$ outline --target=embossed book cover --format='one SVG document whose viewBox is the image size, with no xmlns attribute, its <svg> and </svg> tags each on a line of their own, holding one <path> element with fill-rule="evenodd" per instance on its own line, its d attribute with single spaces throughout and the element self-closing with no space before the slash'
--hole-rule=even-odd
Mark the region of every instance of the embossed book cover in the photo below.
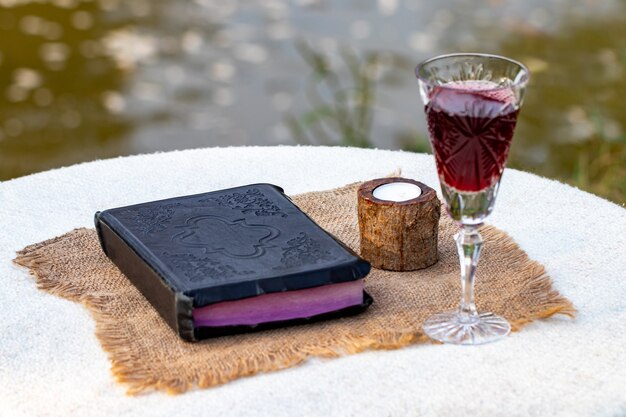
<svg viewBox="0 0 626 417">
<path fill-rule="evenodd" d="M 301 323 L 361 312 L 372 302 L 363 288 L 363 279 L 371 266 L 315 223 L 288 199 L 281 188 L 270 184 L 255 184 L 235 188 L 111 209 L 96 213 L 95 220 L 102 248 L 107 255 L 145 296 L 174 330 L 185 340 L 194 341 L 209 337 Z"/>
</svg>

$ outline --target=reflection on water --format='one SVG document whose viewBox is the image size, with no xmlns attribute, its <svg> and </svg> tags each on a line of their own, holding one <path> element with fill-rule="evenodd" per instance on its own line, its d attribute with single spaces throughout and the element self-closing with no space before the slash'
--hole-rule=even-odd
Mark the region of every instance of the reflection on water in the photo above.
<svg viewBox="0 0 626 417">
<path fill-rule="evenodd" d="M 619 99 L 626 94 L 626 41 L 625 3 L 620 0 L 531 0 L 523 2 L 511 0 L 446 0 L 432 3 L 424 0 L 376 0 L 349 2 L 335 0 L 257 1 L 183 0 L 0 0 L 0 180 L 84 160 L 141 152 L 196 147 L 253 144 L 341 144 L 427 151 L 425 123 L 412 70 L 416 63 L 432 55 L 455 51 L 480 51 L 505 54 L 526 62 L 534 73 L 512 151 L 511 165 L 575 183 L 621 203 L 626 200 L 625 104 Z"/>
<path fill-rule="evenodd" d="M 131 124 L 106 108 L 123 87 L 124 75 L 103 51 L 101 44 L 103 37 L 122 22 L 104 19 L 102 10 L 94 3 L 81 3 L 72 8 L 49 4 L 28 4 L 12 8 L 0 8 L 0 179 L 21 175 L 74 161 L 92 159 L 94 155 L 114 155 L 123 151 L 119 141 L 130 130 Z"/>
<path fill-rule="evenodd" d="M 576 19 L 569 20 L 558 34 L 537 34 L 520 38 L 509 38 L 500 45 L 504 54 L 517 54 L 536 66 L 532 87 L 528 93 L 512 156 L 513 164 L 520 168 L 568 181 L 619 202 L 626 201 L 626 75 L 626 17 L 623 10 L 611 17 Z"/>
<path fill-rule="evenodd" d="M 377 97 L 378 90 L 391 87 L 402 82 L 404 75 L 412 70 L 412 63 L 397 54 L 384 52 L 367 52 L 359 56 L 350 48 L 341 46 L 335 55 L 317 51 L 305 42 L 297 42 L 297 49 L 312 71 L 304 78 L 306 102 L 311 109 L 298 116 L 290 114 L 285 118 L 293 139 L 304 144 L 340 145 L 362 147 L 371 147 L 376 145 L 373 124 L 375 114 L 382 112 Z M 409 132 L 401 133 L 402 126 L 394 126 L 383 134 L 390 140 L 396 140 L 396 145 L 404 149 L 418 151 L 428 151 L 427 140 Z M 340 59 L 338 63 L 332 61 L 337 55 Z"/>
</svg>

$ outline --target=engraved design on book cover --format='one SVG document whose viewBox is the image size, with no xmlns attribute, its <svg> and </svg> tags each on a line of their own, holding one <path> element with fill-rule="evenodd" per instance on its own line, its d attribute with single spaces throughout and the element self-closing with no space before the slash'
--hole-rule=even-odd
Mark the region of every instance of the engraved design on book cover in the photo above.
<svg viewBox="0 0 626 417">
<path fill-rule="evenodd" d="M 122 212 L 117 215 L 120 218 L 124 218 L 129 221 L 135 226 L 135 230 L 145 235 L 148 235 L 160 232 L 167 228 L 175 212 L 176 207 L 180 205 L 180 203 L 168 203 L 170 204 L 152 205 L 127 210 Z"/>
<path fill-rule="evenodd" d="M 300 232 L 298 236 L 287 241 L 287 247 L 280 248 L 283 250 L 281 261 L 281 265 L 273 268 L 277 270 L 291 268 L 306 265 L 314 264 L 320 261 L 326 261 L 335 259 L 331 252 L 326 250 L 322 250 L 320 243 L 304 232 Z"/>
<path fill-rule="evenodd" d="M 179 270 L 192 282 L 201 282 L 209 279 L 213 281 L 223 281 L 235 276 L 254 274 L 254 271 L 248 270 L 241 270 L 236 268 L 232 265 L 224 263 L 209 256 L 201 257 L 195 255 L 191 253 L 175 254 L 164 252 L 162 255 L 170 260 L 173 266 Z"/>
<path fill-rule="evenodd" d="M 237 192 L 220 196 L 215 198 L 208 198 L 199 200 L 199 202 L 214 202 L 219 205 L 228 207 L 232 209 L 240 210 L 244 214 L 252 213 L 258 216 L 278 216 L 285 217 L 287 216 L 275 202 L 268 198 L 258 188 L 251 188 L 243 193 Z"/>
<path fill-rule="evenodd" d="M 256 258 L 264 255 L 267 249 L 275 247 L 270 242 L 280 235 L 280 231 L 274 227 L 266 225 L 247 224 L 246 219 L 230 220 L 216 215 L 202 215 L 188 218 L 183 226 L 175 226 L 184 230 L 173 236 L 172 240 L 183 247 L 198 248 L 203 249 L 205 254 L 218 253 L 234 258 Z"/>
</svg>

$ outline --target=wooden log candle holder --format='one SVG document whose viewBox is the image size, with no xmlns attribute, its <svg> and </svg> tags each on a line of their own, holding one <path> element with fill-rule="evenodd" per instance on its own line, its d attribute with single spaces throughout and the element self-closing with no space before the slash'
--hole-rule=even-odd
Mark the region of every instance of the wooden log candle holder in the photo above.
<svg viewBox="0 0 626 417">
<path fill-rule="evenodd" d="M 397 271 L 410 271 L 428 267 L 438 262 L 438 228 L 441 204 L 434 190 L 420 182 L 404 178 L 390 177 L 368 181 L 361 185 L 358 191 L 358 215 L 361 243 L 361 256 L 368 261 L 376 268 Z"/>
</svg>

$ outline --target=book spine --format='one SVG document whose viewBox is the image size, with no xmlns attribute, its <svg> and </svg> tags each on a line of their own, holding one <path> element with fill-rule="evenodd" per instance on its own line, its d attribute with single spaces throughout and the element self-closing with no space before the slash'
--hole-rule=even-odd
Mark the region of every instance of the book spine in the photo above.
<svg viewBox="0 0 626 417">
<path fill-rule="evenodd" d="M 193 307 L 193 300 L 181 293 L 177 292 L 167 284 L 165 280 L 114 230 L 102 217 L 102 213 L 98 212 L 95 217 L 95 224 L 102 249 L 109 258 L 154 307 L 169 326 L 183 339 L 189 341 L 195 341 L 192 311 Z"/>
</svg>

